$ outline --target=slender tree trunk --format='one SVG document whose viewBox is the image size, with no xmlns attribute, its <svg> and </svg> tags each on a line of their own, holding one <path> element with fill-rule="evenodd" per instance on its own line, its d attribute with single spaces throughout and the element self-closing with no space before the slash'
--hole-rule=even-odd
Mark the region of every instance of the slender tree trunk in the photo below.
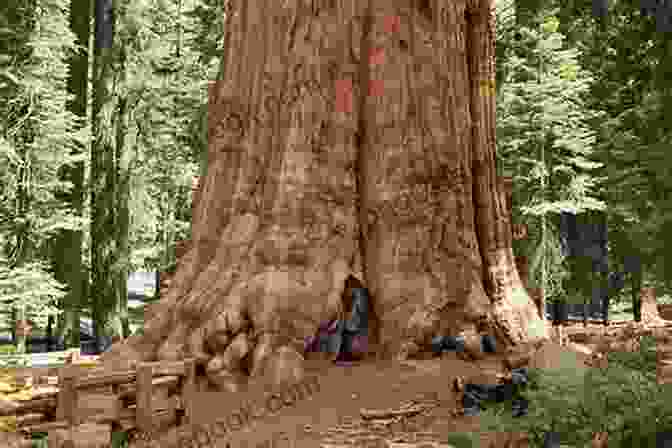
<svg viewBox="0 0 672 448">
<path fill-rule="evenodd" d="M 66 336 L 66 347 L 80 347 L 79 315 L 81 306 L 86 302 L 86 286 L 88 275 L 83 262 L 83 231 L 62 230 L 56 238 L 52 259 L 56 279 L 69 287 L 67 294 L 61 303 L 63 310 L 62 322 L 57 332 L 57 336 Z M 68 92 L 74 95 L 68 107 L 70 111 L 86 120 L 87 116 L 87 105 L 90 23 L 89 18 L 90 4 L 89 0 L 72 0 L 70 7 L 70 27 L 81 47 L 69 60 Z M 85 165 L 83 161 L 63 170 L 63 179 L 72 182 L 72 190 L 62 197 L 79 217 L 83 217 L 85 187 L 84 182 Z M 86 150 L 81 148 L 81 153 Z"/>
<path fill-rule="evenodd" d="M 54 346 L 53 342 L 54 334 L 54 322 L 55 320 L 53 316 L 49 316 L 48 319 L 46 331 L 47 345 L 47 352 L 49 352 L 53 351 L 53 346 Z"/>
<path fill-rule="evenodd" d="M 115 336 L 127 338 L 130 334 L 128 310 L 128 279 L 131 253 L 129 244 L 130 220 L 129 208 L 130 192 L 130 152 L 125 142 L 128 129 L 128 98 L 119 92 L 115 128 L 116 132 L 115 155 L 116 178 L 115 215 L 116 242 L 118 249 L 115 273 L 116 281 L 115 292 L 116 296 L 115 323 Z M 117 87 L 120 91 L 126 83 L 126 49 L 122 46 L 126 44 L 120 41 L 120 74 Z"/>
<path fill-rule="evenodd" d="M 31 190 L 33 172 L 31 163 L 33 159 L 29 145 L 33 138 L 33 133 L 29 131 L 15 140 L 18 142 L 18 153 L 23 163 L 18 170 L 18 181 L 16 197 L 16 215 L 22 218 L 22 222 L 15 227 L 15 239 L 16 243 L 10 257 L 10 268 L 20 267 L 32 259 L 35 249 L 29 237 L 31 198 L 34 194 Z M 27 335 L 25 330 L 27 322 L 26 307 L 21 301 L 16 301 L 12 310 L 13 325 L 14 329 L 12 334 L 16 348 L 16 352 L 20 354 L 26 353 L 27 345 Z"/>
<path fill-rule="evenodd" d="M 494 327 L 502 347 L 547 337 L 546 329 L 520 279 L 513 259 L 511 226 L 504 187 L 495 172 L 494 15 L 490 1 L 435 2 L 429 10 L 382 0 L 287 1 L 233 0 L 224 77 L 211 85 L 208 164 L 192 223 L 192 248 L 184 257 L 168 290 L 146 323 L 143 337 L 115 348 L 105 359 L 178 359 L 189 355 L 212 363 L 207 377 L 213 385 L 241 374 L 240 366 L 228 356 L 242 347 L 252 361 L 251 375 L 262 372 L 265 360 L 282 356 L 313 333 L 321 321 L 338 315 L 347 276 L 354 275 L 368 287 L 372 304 L 372 337 L 380 355 L 408 354 L 410 345 L 427 346 L 433 335 L 476 331 L 476 322 L 485 319 Z"/>
<path fill-rule="evenodd" d="M 631 273 L 631 295 L 632 301 L 633 317 L 636 322 L 640 322 L 642 317 L 641 308 L 641 297 L 640 293 L 642 288 L 642 276 L 641 271 Z"/>
<path fill-rule="evenodd" d="M 177 262 L 177 257 L 175 256 L 174 239 L 174 234 L 173 230 L 175 222 L 175 212 L 177 205 L 170 192 L 164 192 L 162 196 L 163 198 L 162 202 L 159 206 L 161 211 L 162 221 L 161 244 L 163 247 L 161 264 L 164 270 L 172 270 L 172 266 Z"/>
<path fill-rule="evenodd" d="M 25 332 L 20 330 L 24 327 L 26 319 L 25 307 L 20 304 L 16 308 L 15 321 L 16 325 L 16 329 L 15 333 L 16 337 L 16 353 L 23 354 L 27 352 L 27 336 Z"/>
<path fill-rule="evenodd" d="M 115 291 L 116 285 L 114 270 L 117 250 L 114 217 L 116 178 L 114 159 L 115 153 L 111 117 L 113 112 L 112 87 L 113 76 L 112 69 L 112 45 L 114 18 L 111 0 L 95 0 L 95 37 L 93 71 L 93 103 L 92 124 L 94 139 L 91 151 L 91 243 L 92 289 L 95 293 L 92 299 L 92 312 L 94 331 L 98 346 L 108 331 L 111 315 L 115 310 L 117 299 Z"/>
</svg>

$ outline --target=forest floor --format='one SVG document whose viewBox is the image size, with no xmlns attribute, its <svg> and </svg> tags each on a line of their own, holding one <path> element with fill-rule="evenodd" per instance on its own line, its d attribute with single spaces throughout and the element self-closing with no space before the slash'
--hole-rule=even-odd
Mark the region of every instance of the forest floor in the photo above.
<svg viewBox="0 0 672 448">
<path fill-rule="evenodd" d="M 440 447 L 445 448 L 458 446 L 452 442 L 455 433 L 471 433 L 481 440 L 480 447 L 511 448 L 527 446 L 522 435 L 494 434 L 481 430 L 479 417 L 467 417 L 462 414 L 461 395 L 453 390 L 453 380 L 458 377 L 477 384 L 497 384 L 497 374 L 504 373 L 504 354 L 494 354 L 478 361 L 464 361 L 452 353 L 445 353 L 439 358 L 402 361 L 386 361 L 372 360 L 346 366 L 336 366 L 323 362 L 309 362 L 308 373 L 320 377 L 320 391 L 310 397 L 280 411 L 252 422 L 248 427 L 232 434 L 227 442 L 212 445 L 226 447 L 313 448 L 378 447 L 403 448 Z M 627 330 L 641 326 L 617 321 L 605 328 L 602 324 L 576 322 L 564 326 L 565 341 L 551 340 L 538 350 L 529 366 L 550 369 L 564 367 L 570 358 L 574 369 L 588 369 L 591 364 L 591 352 L 605 342 L 616 350 L 620 350 L 618 342 L 628 341 Z M 361 410 L 380 411 L 381 418 L 364 418 Z"/>
<path fill-rule="evenodd" d="M 494 354 L 478 361 L 464 361 L 452 353 L 444 353 L 441 358 L 401 361 L 387 361 L 373 360 L 345 366 L 331 364 L 321 361 L 308 361 L 307 374 L 319 376 L 320 390 L 310 397 L 282 409 L 275 414 L 255 419 L 245 428 L 232 433 L 226 441 L 216 442 L 210 446 L 237 448 L 241 447 L 304 448 L 388 447 L 392 448 L 455 447 L 454 441 L 455 433 L 470 433 L 479 437 L 482 447 L 525 447 L 519 436 L 504 434 L 492 434 L 481 430 L 478 417 L 465 417 L 462 412 L 461 395 L 453 390 L 453 380 L 458 377 L 477 384 L 497 384 L 497 374 L 504 374 L 504 354 Z M 554 342 L 547 342 L 537 353 L 530 366 L 548 368 L 560 367 L 559 363 L 568 359 L 560 354 L 572 351 Z M 587 356 L 577 351 L 572 359 L 578 369 L 587 368 Z M 367 411 L 379 411 L 380 418 L 373 418 Z M 173 445 L 164 438 L 158 446 Z M 505 444 L 511 437 L 515 444 Z"/>
<path fill-rule="evenodd" d="M 307 361 L 307 375 L 319 377 L 320 389 L 312 395 L 278 411 L 252 420 L 246 427 L 231 433 L 227 439 L 214 442 L 207 446 L 227 448 L 338 448 L 352 447 L 381 448 L 438 448 L 459 447 L 454 441 L 455 433 L 472 434 L 480 438 L 480 447 L 511 448 L 527 446 L 519 435 L 489 433 L 481 429 L 479 417 L 467 417 L 462 414 L 461 394 L 453 390 L 453 381 L 459 377 L 468 382 L 480 384 L 496 384 L 498 374 L 505 373 L 504 359 L 507 354 L 490 354 L 479 360 L 465 361 L 453 353 L 444 353 L 441 357 L 402 361 L 369 360 L 350 365 L 335 365 L 326 361 Z M 550 369 L 564 367 L 569 358 L 576 369 L 588 369 L 591 364 L 591 352 L 604 349 L 605 344 L 612 350 L 629 350 L 622 342 L 627 342 L 632 330 L 642 326 L 630 321 L 615 321 L 605 328 L 601 323 L 591 322 L 585 327 L 582 322 L 572 322 L 563 327 L 564 338 L 554 338 L 537 351 L 529 366 Z M 154 446 L 175 446 L 171 434 L 164 434 L 167 438 L 159 437 Z M 672 306 L 659 306 L 661 317 L 672 320 Z M 366 411 L 378 411 L 379 417 L 373 418 Z M 672 321 L 666 321 L 668 328 L 672 333 Z M 222 416 L 221 409 L 211 414 Z M 144 444 L 133 444 L 139 448 Z"/>
<path fill-rule="evenodd" d="M 272 419 L 267 419 L 252 430 L 260 443 L 273 438 L 274 433 L 286 433 L 289 439 L 294 441 L 293 448 L 311 448 L 319 446 L 324 448 L 390 446 L 389 442 L 419 447 L 430 441 L 443 446 L 452 446 L 448 436 L 454 433 L 481 433 L 478 417 L 466 417 L 462 415 L 461 396 L 452 389 L 453 380 L 458 377 L 466 378 L 475 383 L 497 383 L 497 373 L 505 373 L 500 358 L 496 356 L 476 362 L 467 362 L 449 355 L 439 359 L 404 361 L 374 361 L 350 367 L 331 367 L 321 375 L 321 390 L 319 394 Z M 385 417 L 377 419 L 364 419 L 361 414 L 362 409 L 380 411 Z M 482 442 L 492 440 L 491 434 L 482 434 Z M 246 434 L 240 434 L 240 439 L 253 440 Z M 413 406 L 418 413 L 407 412 Z M 305 424 L 310 425 L 310 432 L 305 431 Z M 260 431 L 260 426 L 264 426 L 268 431 Z"/>
<path fill-rule="evenodd" d="M 478 418 L 462 417 L 460 398 L 451 386 L 455 377 L 490 379 L 494 383 L 497 374 L 504 371 L 495 357 L 474 363 L 447 356 L 440 359 L 405 361 L 372 361 L 350 366 L 319 367 L 320 391 L 313 396 L 278 414 L 253 423 L 249 429 L 242 431 L 231 438 L 231 447 L 237 447 L 244 440 L 252 447 L 261 446 L 271 440 L 279 440 L 278 434 L 284 434 L 292 443 L 291 448 L 333 448 L 350 446 L 361 447 L 385 447 L 385 442 L 409 443 L 413 446 L 422 446 L 424 442 L 448 444 L 447 435 L 457 432 L 479 432 Z M 366 419 L 361 416 L 362 409 L 381 412 L 381 418 Z"/>
</svg>

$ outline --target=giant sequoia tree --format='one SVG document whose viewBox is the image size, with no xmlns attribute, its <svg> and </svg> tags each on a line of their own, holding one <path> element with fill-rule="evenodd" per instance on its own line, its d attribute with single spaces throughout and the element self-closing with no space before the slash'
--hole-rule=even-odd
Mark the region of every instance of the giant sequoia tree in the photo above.
<svg viewBox="0 0 672 448">
<path fill-rule="evenodd" d="M 215 384 L 242 373 L 255 374 L 271 352 L 282 357 L 338 308 L 346 277 L 352 273 L 370 289 L 375 311 L 375 347 L 381 355 L 396 355 L 424 343 L 436 332 L 474 332 L 474 322 L 487 318 L 494 326 L 503 346 L 545 337 L 545 328 L 515 269 L 506 199 L 495 173 L 494 17 L 490 0 L 391 1 L 387 0 L 231 0 L 222 77 L 210 87 L 208 171 L 201 183 L 192 224 L 192 247 L 182 259 L 169 291 L 147 316 L 143 335 L 117 345 L 105 358 L 137 360 L 196 358 L 207 360 L 210 379 Z"/>
</svg>

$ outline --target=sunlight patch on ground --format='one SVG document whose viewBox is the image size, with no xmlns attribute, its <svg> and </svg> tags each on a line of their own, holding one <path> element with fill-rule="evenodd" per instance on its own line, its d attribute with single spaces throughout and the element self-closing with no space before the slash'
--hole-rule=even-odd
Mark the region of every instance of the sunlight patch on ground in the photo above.
<svg viewBox="0 0 672 448">
<path fill-rule="evenodd" d="M 528 338 L 534 340 L 547 337 L 546 325 L 544 321 L 540 319 L 534 319 L 528 327 Z"/>
<path fill-rule="evenodd" d="M 520 307 L 526 306 L 528 302 L 530 299 L 527 293 L 524 289 L 520 288 L 516 288 L 513 292 L 511 300 L 513 305 L 522 306 Z"/>
</svg>

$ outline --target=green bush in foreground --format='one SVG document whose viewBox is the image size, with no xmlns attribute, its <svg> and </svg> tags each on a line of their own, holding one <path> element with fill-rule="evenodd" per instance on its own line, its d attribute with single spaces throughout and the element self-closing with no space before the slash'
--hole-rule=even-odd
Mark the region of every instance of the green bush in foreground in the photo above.
<svg viewBox="0 0 672 448">
<path fill-rule="evenodd" d="M 128 448 L 128 435 L 124 432 L 116 431 L 111 434 L 111 448 Z M 48 433 L 41 433 L 39 434 L 34 434 L 32 440 L 32 448 L 48 448 Z"/>
<path fill-rule="evenodd" d="M 585 373 L 569 367 L 556 369 L 531 369 L 530 382 L 524 394 L 530 403 L 528 416 L 521 418 L 512 418 L 510 403 L 494 406 L 482 412 L 481 423 L 483 431 L 514 431 L 529 433 L 531 447 L 542 447 L 545 433 L 551 431 L 558 432 L 561 436 L 563 445 L 578 447 L 589 446 L 594 432 L 608 431 L 610 448 L 639 446 L 644 447 L 655 446 L 655 432 L 672 429 L 672 396 L 668 387 L 657 385 L 656 378 L 655 342 L 650 338 L 643 338 L 640 351 L 635 353 L 613 353 L 608 356 L 608 367 L 604 369 L 590 368 Z"/>
<path fill-rule="evenodd" d="M 4 346 L 0 346 L 0 355 L 11 355 L 15 354 L 17 350 L 15 346 L 13 345 L 2 345 Z"/>
</svg>

